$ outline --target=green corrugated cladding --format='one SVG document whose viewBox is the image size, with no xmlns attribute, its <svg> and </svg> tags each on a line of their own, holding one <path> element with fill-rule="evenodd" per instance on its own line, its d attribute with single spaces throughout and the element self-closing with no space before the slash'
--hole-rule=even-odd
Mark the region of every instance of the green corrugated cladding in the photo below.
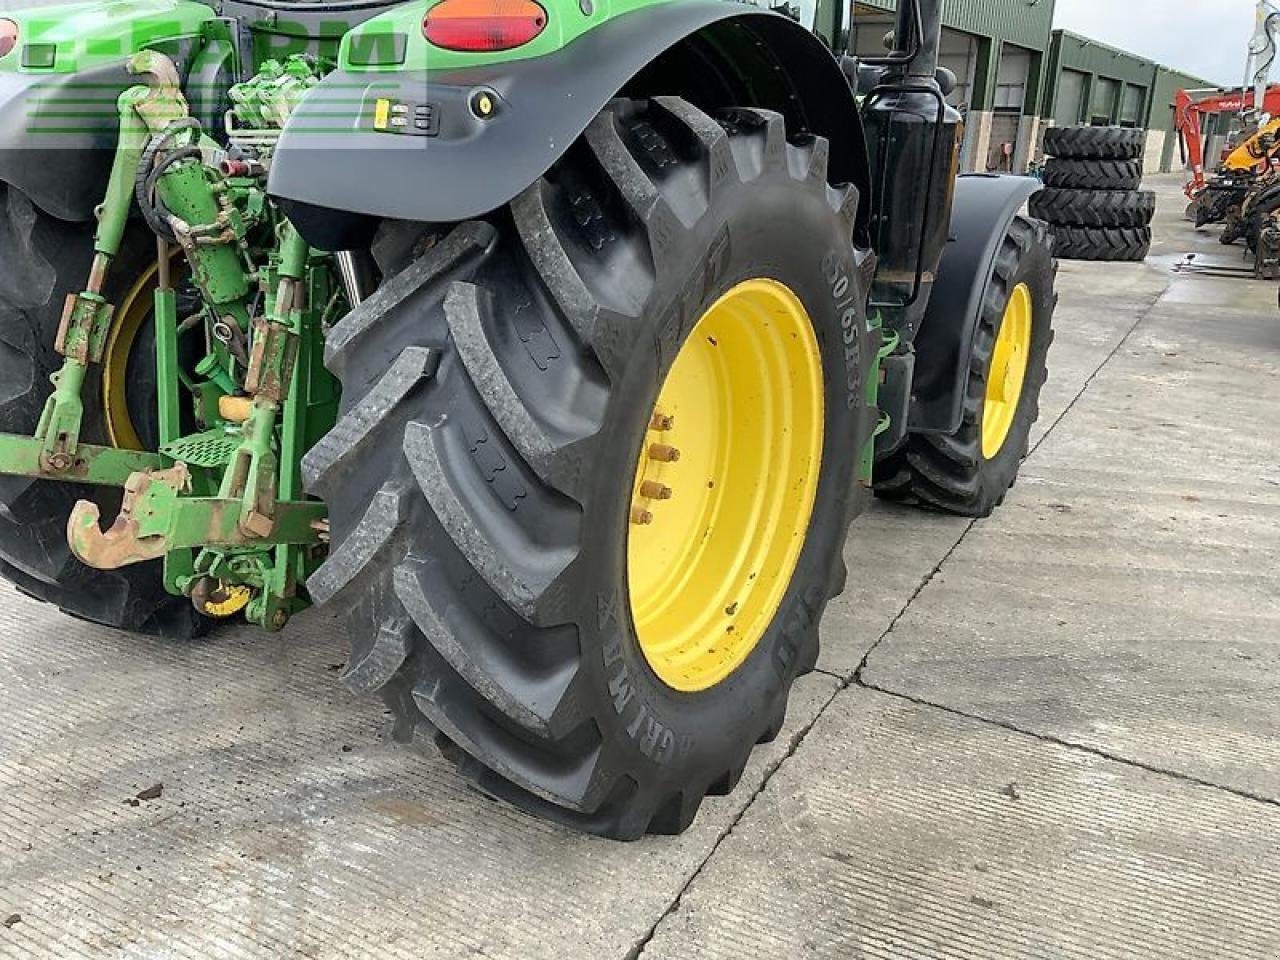
<svg viewBox="0 0 1280 960">
<path fill-rule="evenodd" d="M 1063 123 L 1074 122 L 1077 118 L 1058 117 L 1055 113 L 1060 80 L 1063 70 L 1073 70 L 1089 78 L 1090 94 L 1100 78 L 1114 80 L 1122 84 L 1142 88 L 1145 94 L 1143 119 L 1148 128 L 1173 132 L 1172 107 L 1175 92 L 1182 87 L 1211 87 L 1215 85 L 1196 77 L 1171 70 L 1155 62 L 1066 31 L 1053 31 L 1049 54 L 1048 91 L 1044 115 Z M 1113 114 L 1110 120 L 1118 122 L 1119 114 Z"/>
<path fill-rule="evenodd" d="M 1150 85 L 1157 63 L 1064 30 L 1053 31 L 1052 48 L 1058 59 L 1060 68 L 1067 68 L 1138 85 Z"/>
<path fill-rule="evenodd" d="M 1054 9 L 1054 0 L 1041 0 L 1033 4 L 1023 0 L 946 0 L 943 12 L 943 21 L 945 26 L 980 36 L 1006 41 L 1035 51 L 1045 51 L 1048 45 Z M 897 7 L 895 0 L 856 0 L 861 5 L 891 11 Z"/>
<path fill-rule="evenodd" d="M 1152 128 L 1173 131 L 1173 109 L 1177 91 L 1181 89 L 1196 90 L 1217 89 L 1218 85 L 1199 77 L 1172 70 L 1162 66 L 1158 68 L 1152 102 L 1152 107 L 1150 119 Z"/>
<path fill-rule="evenodd" d="M 1154 62 L 1067 31 L 1055 30 L 1050 44 L 1047 94 L 1043 115 L 1065 125 L 1081 121 L 1088 122 L 1095 116 L 1107 116 L 1111 122 L 1119 122 L 1124 88 L 1130 86 L 1141 88 L 1143 98 L 1142 120 L 1146 120 L 1150 106 L 1152 85 L 1158 65 Z M 1061 76 L 1067 69 L 1087 76 L 1084 102 L 1087 106 L 1086 116 L 1058 117 L 1058 90 Z M 1097 95 L 1104 85 L 1103 81 L 1114 81 L 1116 93 L 1111 103 L 1102 104 Z"/>
</svg>

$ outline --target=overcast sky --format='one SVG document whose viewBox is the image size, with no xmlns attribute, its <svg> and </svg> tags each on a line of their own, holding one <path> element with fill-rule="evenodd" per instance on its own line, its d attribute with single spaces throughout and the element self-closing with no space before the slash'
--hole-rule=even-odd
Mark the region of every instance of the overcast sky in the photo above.
<svg viewBox="0 0 1280 960">
<path fill-rule="evenodd" d="M 1224 85 L 1238 85 L 1243 81 L 1248 42 L 1254 28 L 1255 0 L 1056 0 L 1055 26 L 1082 34 Z M 1280 79 L 1279 70 L 1272 79 Z"/>
</svg>

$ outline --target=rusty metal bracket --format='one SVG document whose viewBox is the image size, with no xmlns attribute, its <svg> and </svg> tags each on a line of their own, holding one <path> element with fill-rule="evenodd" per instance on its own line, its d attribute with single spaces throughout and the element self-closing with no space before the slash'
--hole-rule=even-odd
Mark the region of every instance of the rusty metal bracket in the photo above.
<svg viewBox="0 0 1280 960">
<path fill-rule="evenodd" d="M 78 295 L 68 295 L 55 342 L 55 349 L 63 356 L 81 363 L 101 363 L 114 315 L 114 307 L 99 295 L 85 292 Z"/>
<path fill-rule="evenodd" d="M 269 536 L 255 536 L 240 525 L 241 501 L 236 499 L 187 496 L 191 475 L 182 463 L 168 470 L 150 470 L 132 476 L 126 485 L 123 505 L 115 522 L 104 532 L 100 527 L 100 512 L 97 504 L 83 500 L 75 506 L 68 523 L 68 540 L 75 556 L 91 568 L 109 570 L 161 558 L 172 551 L 193 548 L 267 547 L 285 544 L 319 545 L 326 508 L 317 502 L 276 502 L 274 520 Z"/>
</svg>

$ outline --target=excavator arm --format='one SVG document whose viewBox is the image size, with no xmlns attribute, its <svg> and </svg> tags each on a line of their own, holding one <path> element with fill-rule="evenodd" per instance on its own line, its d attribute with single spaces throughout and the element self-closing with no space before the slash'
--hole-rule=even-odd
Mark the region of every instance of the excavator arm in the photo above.
<svg viewBox="0 0 1280 960">
<path fill-rule="evenodd" d="M 1280 38 L 1280 8 L 1270 0 L 1260 0 L 1257 6 L 1255 32 L 1249 44 L 1245 83 L 1245 89 L 1253 88 L 1254 94 L 1253 107 L 1242 112 L 1245 119 L 1255 121 L 1259 128 L 1265 126 L 1273 114 L 1264 103 L 1268 87 L 1271 70 L 1277 55 L 1277 43 Z"/>
</svg>

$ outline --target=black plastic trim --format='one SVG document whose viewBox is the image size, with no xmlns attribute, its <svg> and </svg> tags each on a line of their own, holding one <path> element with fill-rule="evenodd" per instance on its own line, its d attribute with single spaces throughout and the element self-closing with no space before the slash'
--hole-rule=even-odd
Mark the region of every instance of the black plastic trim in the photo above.
<svg viewBox="0 0 1280 960">
<path fill-rule="evenodd" d="M 987 286 L 991 281 L 997 254 L 1015 216 L 1030 197 L 1042 187 L 1032 178 L 1003 175 L 978 174 L 958 177 L 952 213 L 951 230 L 925 317 L 915 343 L 917 356 L 909 428 L 914 433 L 952 434 L 960 428 L 969 373 L 967 359 Z"/>
<path fill-rule="evenodd" d="M 907 435 L 911 396 L 916 360 L 915 352 L 911 351 L 888 356 L 881 365 L 883 379 L 877 395 L 877 406 L 881 413 L 888 416 L 890 420 L 889 427 L 876 438 L 877 455 L 887 454 L 897 449 Z"/>
</svg>

